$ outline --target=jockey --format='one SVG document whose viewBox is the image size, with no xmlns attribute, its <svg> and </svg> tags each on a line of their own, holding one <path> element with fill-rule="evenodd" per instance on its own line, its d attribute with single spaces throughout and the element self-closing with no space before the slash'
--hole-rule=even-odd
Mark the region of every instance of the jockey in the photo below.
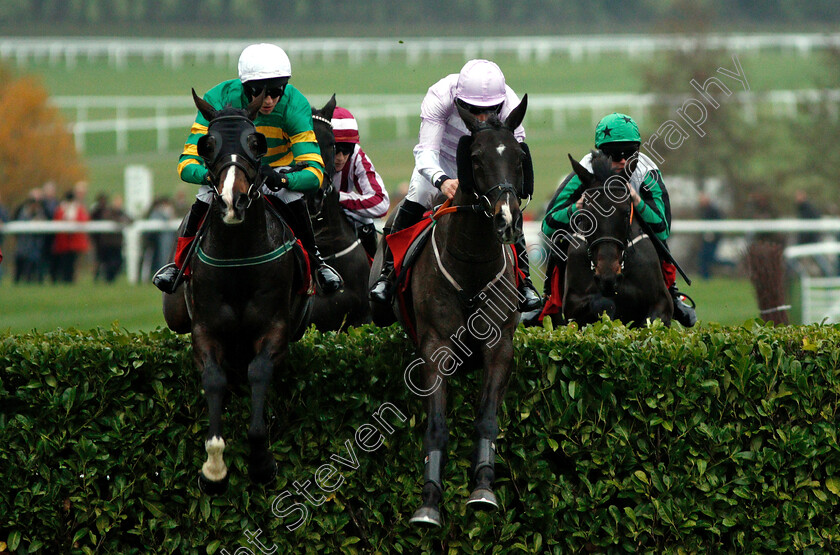
<svg viewBox="0 0 840 555">
<path fill-rule="evenodd" d="M 611 158 L 613 170 L 629 173 L 630 194 L 636 213 L 647 227 L 647 232 L 655 234 L 664 246 L 670 234 L 671 222 L 671 213 L 669 197 L 660 171 L 652 159 L 639 151 L 641 140 L 638 126 L 631 117 L 620 113 L 612 113 L 602 118 L 596 127 L 595 146 Z M 581 208 L 583 202 L 580 179 L 573 171 L 560 185 L 542 223 L 542 232 L 548 237 L 560 230 L 571 233 L 570 222 L 572 214 Z M 691 327 L 697 322 L 694 309 L 683 301 L 684 296 L 678 291 L 675 283 L 676 268 L 671 262 L 663 260 L 661 251 L 658 247 L 664 280 L 674 301 L 674 318 L 684 326 Z M 590 152 L 579 163 L 588 170 L 592 171 Z M 566 260 L 559 257 L 558 269 L 562 276 L 565 270 Z"/>
<path fill-rule="evenodd" d="M 414 148 L 415 166 L 411 176 L 407 195 L 393 222 L 392 233 L 408 228 L 421 220 L 424 213 L 432 207 L 440 193 L 451 199 L 458 188 L 459 180 L 449 176 L 457 176 L 456 150 L 460 138 L 469 133 L 456 108 L 456 102 L 483 120 L 495 113 L 503 121 L 520 102 L 514 91 L 506 85 L 503 73 L 494 62 L 476 59 L 467 62 L 458 74 L 450 74 L 430 87 L 421 105 L 421 121 L 418 144 Z M 523 234 L 515 244 L 520 267 L 526 278 L 520 283 L 519 291 L 523 299 L 519 306 L 522 313 L 539 309 L 541 301 L 529 278 L 529 267 Z M 393 287 L 393 255 L 386 246 L 382 271 L 370 294 L 371 300 L 383 304 L 390 304 Z M 519 127 L 513 132 L 528 157 L 523 163 L 530 166 L 531 160 L 523 126 Z M 526 183 L 526 190 L 534 184 Z"/>
<path fill-rule="evenodd" d="M 285 52 L 277 45 L 261 43 L 248 46 L 241 53 L 238 63 L 239 79 L 226 80 L 206 92 L 204 99 L 217 109 L 230 105 L 237 108 L 244 108 L 264 90 L 266 95 L 254 122 L 258 131 L 266 136 L 268 143 L 268 153 L 261 159 L 260 176 L 263 181 L 262 192 L 280 200 L 284 217 L 309 254 L 318 284 L 326 294 L 335 293 L 342 285 L 342 280 L 335 270 L 324 264 L 317 249 L 306 203 L 302 193 L 319 188 L 325 171 L 314 133 L 309 102 L 296 88 L 288 83 L 291 73 L 291 64 Z M 213 194 L 209 171 L 197 151 L 198 138 L 206 134 L 208 123 L 199 112 L 179 160 L 178 170 L 181 179 L 200 186 L 186 223 L 182 236 L 178 240 L 175 262 L 162 267 L 153 278 L 153 283 L 164 292 L 171 293 L 186 251 L 194 239 L 200 223 L 207 212 Z M 302 170 L 290 173 L 280 173 L 276 170 L 294 164 L 306 165 Z"/>
<path fill-rule="evenodd" d="M 335 168 L 332 184 L 339 193 L 339 202 L 347 217 L 354 227 L 357 236 L 370 257 L 374 257 L 377 244 L 374 218 L 380 218 L 387 214 L 390 204 L 389 197 L 382 183 L 381 177 L 376 171 L 368 156 L 361 147 L 357 123 L 353 115 L 346 108 L 336 107 L 331 120 L 336 143 Z"/>
</svg>

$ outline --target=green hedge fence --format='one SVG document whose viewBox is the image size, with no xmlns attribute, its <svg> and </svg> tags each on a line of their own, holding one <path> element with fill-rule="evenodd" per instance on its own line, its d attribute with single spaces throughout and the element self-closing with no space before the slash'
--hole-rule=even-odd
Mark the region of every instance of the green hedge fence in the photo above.
<svg viewBox="0 0 840 555">
<path fill-rule="evenodd" d="M 504 510 L 485 514 L 466 510 L 474 406 L 481 376 L 461 370 L 451 378 L 449 414 L 451 437 L 445 475 L 444 528 L 418 531 L 406 522 L 420 501 L 424 404 L 406 388 L 402 373 L 416 355 L 400 328 L 358 328 L 345 335 L 309 333 L 291 348 L 289 371 L 276 376 L 269 406 L 270 433 L 280 475 L 268 488 L 249 484 L 246 467 L 248 404 L 245 384 L 234 385 L 224 421 L 231 482 L 227 494 L 213 499 L 198 492 L 197 474 L 205 455 L 206 410 L 188 339 L 160 330 L 147 334 L 128 334 L 115 329 L 0 336 L 0 552 L 89 553 L 263 553 L 277 546 L 281 552 L 607 553 L 833 551 L 840 549 L 840 450 L 837 439 L 838 399 L 840 395 L 840 328 L 835 326 L 769 327 L 753 321 L 734 328 L 713 326 L 689 330 L 652 327 L 634 331 L 606 320 L 582 331 L 575 328 L 519 330 L 516 337 L 516 366 L 500 417 L 496 489 Z"/>
</svg>

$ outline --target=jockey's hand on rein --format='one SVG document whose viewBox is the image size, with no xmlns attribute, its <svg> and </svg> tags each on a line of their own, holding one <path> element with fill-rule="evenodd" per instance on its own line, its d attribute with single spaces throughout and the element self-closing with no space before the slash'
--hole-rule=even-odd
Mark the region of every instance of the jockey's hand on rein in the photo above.
<svg viewBox="0 0 840 555">
<path fill-rule="evenodd" d="M 261 165 L 259 172 L 261 178 L 264 179 L 264 183 L 271 191 L 277 191 L 288 186 L 289 181 L 287 175 L 276 172 L 272 167 L 265 165 Z"/>
<path fill-rule="evenodd" d="M 458 188 L 459 184 L 459 179 L 446 179 L 441 185 L 440 190 L 448 199 L 453 199 Z"/>
</svg>

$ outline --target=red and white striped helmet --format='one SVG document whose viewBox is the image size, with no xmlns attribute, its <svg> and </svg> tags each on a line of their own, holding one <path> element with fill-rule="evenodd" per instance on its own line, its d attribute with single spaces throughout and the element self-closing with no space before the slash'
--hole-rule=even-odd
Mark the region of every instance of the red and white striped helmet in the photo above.
<svg viewBox="0 0 840 555">
<path fill-rule="evenodd" d="M 333 116 L 331 121 L 336 142 L 352 143 L 356 144 L 360 144 L 358 125 L 356 120 L 350 111 L 342 107 L 337 106 L 333 112 Z"/>
</svg>

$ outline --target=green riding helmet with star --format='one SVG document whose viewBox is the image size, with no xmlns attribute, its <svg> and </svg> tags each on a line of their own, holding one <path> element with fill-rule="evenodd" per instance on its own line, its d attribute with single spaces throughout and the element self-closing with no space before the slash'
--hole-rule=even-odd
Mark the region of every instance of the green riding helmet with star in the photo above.
<svg viewBox="0 0 840 555">
<path fill-rule="evenodd" d="M 602 118 L 596 126 L 595 135 L 595 147 L 599 148 L 604 144 L 618 142 L 629 142 L 640 143 L 640 136 L 639 127 L 633 119 L 625 114 L 615 112 Z"/>
</svg>

